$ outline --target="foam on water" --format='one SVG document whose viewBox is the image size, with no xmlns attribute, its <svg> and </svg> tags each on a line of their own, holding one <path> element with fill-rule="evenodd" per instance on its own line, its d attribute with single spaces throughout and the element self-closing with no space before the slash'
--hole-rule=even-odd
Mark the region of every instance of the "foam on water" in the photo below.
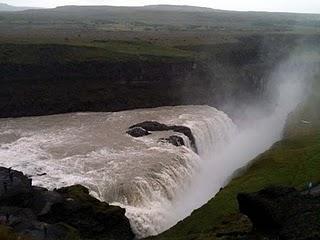
<svg viewBox="0 0 320 240">
<path fill-rule="evenodd" d="M 152 235 L 162 232 L 175 224 L 182 216 L 176 212 L 180 205 L 180 197 L 185 195 L 191 184 L 203 161 L 211 161 L 213 152 L 218 152 L 234 133 L 235 127 L 226 114 L 211 107 L 205 106 L 182 106 L 178 107 L 165 107 L 153 109 L 137 110 L 113 113 L 82 113 L 0 120 L 0 165 L 17 169 L 31 176 L 35 184 L 52 189 L 74 184 L 81 184 L 87 186 L 95 197 L 110 203 L 126 207 L 126 215 L 130 219 L 133 230 L 140 237 Z M 195 137 L 199 155 L 192 151 L 190 141 L 184 134 L 169 132 L 155 132 L 148 136 L 140 138 L 134 138 L 126 134 L 127 127 L 148 120 L 168 124 L 189 126 Z M 160 138 L 168 137 L 174 134 L 181 136 L 184 140 L 186 146 L 178 147 L 159 141 Z M 44 172 L 48 175 L 41 176 Z"/>
</svg>

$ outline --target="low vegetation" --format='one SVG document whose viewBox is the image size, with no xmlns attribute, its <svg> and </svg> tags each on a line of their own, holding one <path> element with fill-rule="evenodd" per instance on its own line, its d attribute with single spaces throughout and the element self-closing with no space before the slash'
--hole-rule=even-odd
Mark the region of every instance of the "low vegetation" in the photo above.
<svg viewBox="0 0 320 240">
<path fill-rule="evenodd" d="M 68 44 L 4 44 L 0 45 L 0 64 L 8 63 L 13 64 L 42 64 L 49 61 L 51 63 L 56 62 L 60 64 L 74 62 L 103 61 L 135 61 L 139 60 L 146 61 L 159 60 L 164 57 L 168 60 L 180 59 L 181 60 L 190 58 L 194 55 L 190 52 L 170 47 L 159 46 L 142 42 L 110 41 L 97 41 L 90 43 L 83 43 L 81 46 L 74 43 Z"/>
</svg>

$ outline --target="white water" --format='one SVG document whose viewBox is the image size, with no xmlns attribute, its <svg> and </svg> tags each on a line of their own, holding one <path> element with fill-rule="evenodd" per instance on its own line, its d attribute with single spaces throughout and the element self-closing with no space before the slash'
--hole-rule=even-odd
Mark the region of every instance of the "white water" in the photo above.
<svg viewBox="0 0 320 240">
<path fill-rule="evenodd" d="M 50 188 L 55 188 L 78 183 L 89 187 L 92 194 L 100 199 L 126 208 L 126 213 L 137 236 L 142 237 L 159 233 L 174 225 L 181 217 L 177 210 L 181 204 L 180 196 L 184 196 L 195 176 L 199 174 L 200 169 L 212 151 L 219 151 L 228 142 L 235 131 L 235 126 L 226 114 L 208 106 L 181 106 L 129 111 L 114 113 L 83 113 L 13 119 L 0 119 L 0 165 L 17 169 L 33 177 L 34 184 Z M 154 120 L 165 124 L 189 126 L 194 134 L 198 148 L 199 155 L 193 152 L 190 147 L 176 147 L 170 144 L 159 142 L 160 138 L 175 134 L 184 138 L 186 146 L 190 146 L 189 139 L 181 133 L 165 132 L 155 132 L 148 136 L 140 138 L 134 138 L 126 134 L 127 127 L 147 120 Z M 46 176 L 36 176 L 45 172 Z"/>
<path fill-rule="evenodd" d="M 254 158 L 268 149 L 276 142 L 282 138 L 282 134 L 289 113 L 292 112 L 303 99 L 304 85 L 299 81 L 289 81 L 282 84 L 277 106 L 274 112 L 263 118 L 250 122 L 234 134 L 231 141 L 219 151 L 211 151 L 211 155 L 201 163 L 200 170 L 201 174 L 196 175 L 188 192 L 182 197 L 183 203 L 177 211 L 181 219 L 186 217 L 195 209 L 199 208 L 215 195 L 218 191 L 228 183 L 232 174 L 237 170 L 249 164 Z"/>
</svg>

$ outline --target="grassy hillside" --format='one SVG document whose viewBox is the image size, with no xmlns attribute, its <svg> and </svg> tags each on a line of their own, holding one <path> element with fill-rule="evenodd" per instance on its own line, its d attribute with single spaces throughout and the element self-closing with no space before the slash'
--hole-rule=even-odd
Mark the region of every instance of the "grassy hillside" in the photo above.
<svg viewBox="0 0 320 240">
<path fill-rule="evenodd" d="M 171 28 L 172 29 L 184 30 L 192 28 L 198 30 L 204 29 L 209 30 L 218 27 L 253 30 L 264 28 L 284 29 L 291 30 L 296 27 L 315 27 L 319 26 L 319 15 L 305 14 L 277 13 L 249 12 L 221 11 L 210 9 L 190 7 L 164 6 L 132 7 L 88 6 L 90 7 L 80 6 L 66 6 L 53 9 L 32 10 L 21 13 L 3 14 L 4 21 L 13 22 L 18 20 L 22 23 L 49 24 L 62 23 L 80 23 L 88 25 L 93 25 L 92 27 L 106 26 L 111 24 L 122 23 L 131 24 L 135 26 L 143 25 L 155 29 L 169 29 L 171 25 L 179 28 Z"/>
<path fill-rule="evenodd" d="M 94 41 L 96 42 L 77 44 L 78 43 L 62 44 L 47 44 L 43 43 L 23 44 L 0 44 L 0 63 L 21 64 L 40 64 L 48 61 L 53 62 L 57 62 L 61 64 L 71 62 L 105 61 L 150 60 L 159 60 L 164 57 L 167 60 L 173 59 L 182 60 L 192 58 L 193 54 L 190 52 L 170 47 L 159 46 L 142 42 L 112 41 Z"/>
<path fill-rule="evenodd" d="M 96 40 L 102 40 L 141 41 L 173 46 L 220 43 L 237 41 L 237 37 L 258 34 L 313 34 L 320 33 L 320 15 L 279 13 L 243 12 L 223 11 L 203 8 L 168 6 L 126 7 L 93 6 L 89 7 L 68 6 L 51 9 L 30 10 L 21 12 L 0 12 L 0 42 L 28 42 L 43 41 L 47 43 L 63 43 L 68 38 L 68 42 L 89 43 Z"/>
<path fill-rule="evenodd" d="M 218 239 L 217 232 L 240 230 L 242 226 L 238 214 L 238 209 L 236 197 L 239 192 L 254 192 L 270 185 L 282 185 L 295 187 L 299 189 L 304 189 L 309 181 L 316 183 L 320 181 L 320 111 L 319 106 L 320 102 L 319 85 L 319 80 L 315 85 L 311 94 L 307 101 L 300 105 L 288 120 L 284 139 L 276 144 L 269 150 L 257 157 L 247 171 L 242 175 L 234 179 L 212 199 L 204 206 L 194 212 L 191 216 L 179 223 L 171 229 L 154 239 L 179 240 L 196 240 Z M 243 227 L 247 228 L 249 226 L 245 225 Z"/>
</svg>

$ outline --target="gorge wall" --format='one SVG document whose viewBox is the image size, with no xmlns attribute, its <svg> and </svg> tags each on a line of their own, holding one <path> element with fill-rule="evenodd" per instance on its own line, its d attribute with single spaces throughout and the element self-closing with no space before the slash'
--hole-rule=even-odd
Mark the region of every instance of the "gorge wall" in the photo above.
<svg viewBox="0 0 320 240">
<path fill-rule="evenodd" d="M 241 111 L 240 103 L 244 105 L 252 102 L 256 102 L 267 97 L 264 91 L 268 81 L 268 75 L 273 66 L 289 53 L 299 36 L 253 36 L 239 39 L 234 43 L 183 47 L 193 52 L 197 55 L 191 58 L 169 58 L 149 56 L 139 56 L 132 58 L 116 60 L 100 59 L 90 60 L 90 56 L 80 60 L 73 56 L 75 52 L 85 52 L 82 47 L 63 45 L 33 45 L 5 44 L 0 46 L 3 53 L 0 58 L 0 117 L 14 117 L 36 115 L 42 115 L 81 111 L 112 111 L 173 105 L 198 104 L 205 104 L 217 107 L 233 115 L 234 104 Z"/>
</svg>

